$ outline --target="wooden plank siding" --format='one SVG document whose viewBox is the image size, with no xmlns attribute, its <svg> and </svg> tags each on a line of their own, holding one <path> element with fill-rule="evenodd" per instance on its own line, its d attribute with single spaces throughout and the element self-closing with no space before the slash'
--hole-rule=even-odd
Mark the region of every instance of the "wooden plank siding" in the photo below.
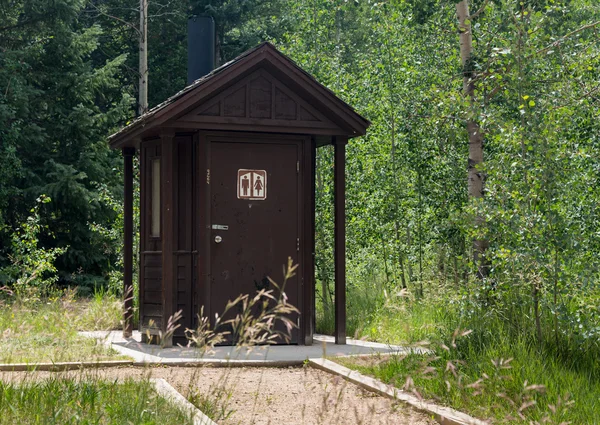
<svg viewBox="0 0 600 425">
<path fill-rule="evenodd" d="M 161 237 L 151 237 L 152 205 L 152 161 L 161 157 L 161 148 L 159 140 L 145 140 L 140 145 L 140 213 L 140 249 L 139 300 L 139 324 L 140 330 L 143 334 L 147 331 L 155 335 L 162 325 L 162 264 Z"/>
<path fill-rule="evenodd" d="M 175 236 L 174 245 L 175 249 L 174 254 L 176 271 L 174 284 L 175 296 L 175 303 L 174 312 L 181 311 L 182 317 L 179 323 L 179 327 L 175 332 L 175 342 L 185 343 L 185 329 L 192 328 L 194 315 L 193 288 L 193 283 L 194 228 L 193 218 L 194 214 L 193 201 L 194 185 L 193 181 L 194 175 L 193 170 L 194 164 L 193 151 L 193 135 L 178 135 L 175 139 L 176 159 L 176 173 L 174 209 L 174 230 Z"/>
</svg>

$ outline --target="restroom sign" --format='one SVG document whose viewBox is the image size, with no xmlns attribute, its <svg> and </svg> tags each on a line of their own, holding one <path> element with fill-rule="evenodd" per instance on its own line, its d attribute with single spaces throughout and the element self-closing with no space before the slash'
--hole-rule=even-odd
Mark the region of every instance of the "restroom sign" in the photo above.
<svg viewBox="0 0 600 425">
<path fill-rule="evenodd" d="M 267 195 L 267 174 L 265 170 L 261 170 L 239 169 L 237 177 L 237 195 L 238 199 L 251 200 L 265 200 Z"/>
</svg>

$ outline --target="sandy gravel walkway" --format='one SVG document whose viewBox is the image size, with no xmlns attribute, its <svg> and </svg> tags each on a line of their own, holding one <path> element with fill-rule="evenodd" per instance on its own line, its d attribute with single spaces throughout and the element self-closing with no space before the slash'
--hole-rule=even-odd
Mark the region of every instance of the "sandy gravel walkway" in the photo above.
<svg viewBox="0 0 600 425">
<path fill-rule="evenodd" d="M 190 394 L 208 398 L 216 409 L 225 413 L 226 419 L 216 421 L 222 425 L 238 424 L 269 424 L 274 425 L 311 424 L 381 424 L 414 425 L 437 424 L 432 419 L 406 406 L 366 391 L 340 378 L 308 367 L 300 368 L 177 368 L 157 367 L 149 369 L 126 367 L 63 373 L 64 375 L 112 379 L 131 377 L 141 378 L 145 376 L 165 379 L 186 397 Z M 50 372 L 0 372 L 0 381 L 17 381 L 42 378 L 59 374 Z"/>
</svg>

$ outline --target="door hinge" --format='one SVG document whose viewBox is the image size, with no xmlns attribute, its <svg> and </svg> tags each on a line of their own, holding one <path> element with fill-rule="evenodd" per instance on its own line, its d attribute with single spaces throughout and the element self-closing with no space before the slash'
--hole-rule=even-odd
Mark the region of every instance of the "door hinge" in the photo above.
<svg viewBox="0 0 600 425">
<path fill-rule="evenodd" d="M 297 238 L 297 251 L 300 251 L 300 240 L 301 239 Z"/>
<path fill-rule="evenodd" d="M 207 169 L 206 172 L 206 183 L 209 184 L 210 184 L 210 169 Z"/>
<path fill-rule="evenodd" d="M 297 162 L 297 173 L 299 173 L 300 166 L 300 162 L 298 160 Z"/>
</svg>

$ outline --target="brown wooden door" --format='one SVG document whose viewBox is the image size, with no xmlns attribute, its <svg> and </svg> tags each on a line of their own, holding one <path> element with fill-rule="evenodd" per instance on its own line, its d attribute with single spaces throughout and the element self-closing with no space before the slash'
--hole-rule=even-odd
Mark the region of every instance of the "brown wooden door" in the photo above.
<svg viewBox="0 0 600 425">
<path fill-rule="evenodd" d="M 207 196 L 209 201 L 206 224 L 208 228 L 205 233 L 208 261 L 206 297 L 210 303 L 210 313 L 214 321 L 215 313 L 221 315 L 228 301 L 242 294 L 254 295 L 259 288 L 275 289 L 268 282 L 267 276 L 279 284 L 283 284 L 283 268 L 290 256 L 296 265 L 300 260 L 299 251 L 301 233 L 300 164 L 301 145 L 297 143 L 283 143 L 271 140 L 260 140 L 254 139 L 208 141 L 209 157 L 207 175 Z M 301 276 L 297 275 L 286 282 L 285 291 L 289 303 L 300 308 Z M 292 331 L 292 343 L 298 343 L 298 328 Z M 298 322 L 295 315 L 293 321 Z"/>
</svg>

